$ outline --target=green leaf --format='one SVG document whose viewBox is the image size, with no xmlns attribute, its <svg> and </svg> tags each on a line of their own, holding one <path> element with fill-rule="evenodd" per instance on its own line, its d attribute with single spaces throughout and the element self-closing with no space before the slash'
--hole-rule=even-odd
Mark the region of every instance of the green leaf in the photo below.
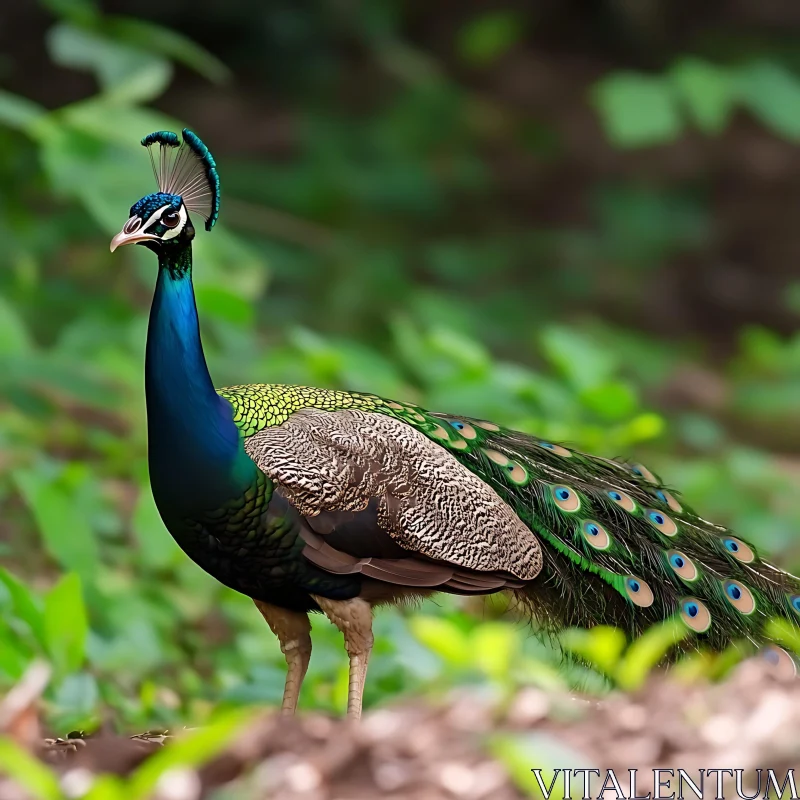
<svg viewBox="0 0 800 800">
<path fill-rule="evenodd" d="M 57 777 L 49 768 L 27 751 L 8 738 L 0 738 L 0 773 L 19 783 L 35 800 L 62 800 L 63 796 L 60 789 Z"/>
<path fill-rule="evenodd" d="M 738 76 L 738 86 L 742 102 L 758 119 L 775 132 L 792 141 L 800 140 L 800 83 L 796 76 L 778 64 L 768 61 L 757 61 L 742 69 Z"/>
<path fill-rule="evenodd" d="M 173 67 L 168 61 L 155 57 L 149 56 L 133 69 L 126 79 L 114 84 L 105 91 L 103 97 L 108 102 L 133 105 L 140 103 L 146 103 L 157 98 L 166 90 L 173 76 Z"/>
<path fill-rule="evenodd" d="M 18 355 L 28 352 L 31 348 L 31 342 L 25 324 L 17 310 L 0 294 L 0 355 Z"/>
<path fill-rule="evenodd" d="M 793 312 L 793 313 L 800 316 L 800 281 L 793 281 L 787 286 L 785 292 L 785 302 L 786 308 Z"/>
<path fill-rule="evenodd" d="M 460 55 L 467 61 L 477 65 L 487 65 L 506 53 L 510 48 L 520 40 L 524 32 L 524 25 L 522 17 L 513 11 L 493 11 L 476 17 L 465 24 L 458 33 L 457 48 Z"/>
<path fill-rule="evenodd" d="M 248 243 L 230 233 L 225 227 L 217 225 L 214 229 L 214 235 L 197 237 L 194 242 L 196 263 L 203 263 L 202 273 L 197 275 L 195 286 L 196 291 L 205 286 L 224 286 L 226 290 L 238 295 L 244 299 L 252 301 L 260 297 L 264 290 L 268 274 L 264 260 Z"/>
<path fill-rule="evenodd" d="M 485 375 L 491 365 L 490 356 L 482 344 L 452 329 L 442 326 L 438 326 L 429 331 L 429 344 L 434 352 L 445 356 L 462 368 L 467 375 L 475 377 Z"/>
<path fill-rule="evenodd" d="M 61 129 L 58 134 L 63 138 L 74 136 L 78 133 L 98 144 L 109 143 L 117 145 L 136 159 L 130 158 L 130 164 L 139 164 L 138 180 L 140 184 L 144 181 L 141 172 L 141 156 L 143 152 L 139 145 L 139 139 L 130 135 L 130 130 L 156 130 L 158 125 L 165 129 L 174 129 L 181 126 L 173 118 L 147 108 L 113 104 L 109 104 L 103 95 L 63 107 L 57 113 L 62 120 L 76 130 Z M 102 166 L 112 160 L 115 164 L 119 153 L 112 151 L 93 155 L 100 160 L 92 170 L 97 180 L 110 184 L 109 172 L 113 176 L 115 171 Z M 84 164 L 82 169 L 91 169 L 91 164 Z M 126 184 L 134 177 L 129 178 L 126 171 Z M 87 142 L 83 141 L 83 148 L 87 149 Z M 126 162 L 126 168 L 131 169 Z"/>
<path fill-rule="evenodd" d="M 141 485 L 137 502 L 132 519 L 132 526 L 134 534 L 138 542 L 144 563 L 155 568 L 162 568 L 174 562 L 180 551 L 176 543 L 165 527 L 155 504 L 149 485 Z"/>
<path fill-rule="evenodd" d="M 252 304 L 238 294 L 223 286 L 215 285 L 197 285 L 195 293 L 199 313 L 220 319 L 238 325 L 248 325 L 252 323 L 254 318 L 254 310 Z"/>
<path fill-rule="evenodd" d="M 71 21 L 77 24 L 90 25 L 96 22 L 100 15 L 96 3 L 91 0 L 39 0 L 46 7 L 55 15 Z"/>
<path fill-rule="evenodd" d="M 82 796 L 82 800 L 129 800 L 128 789 L 126 783 L 116 775 L 100 774 L 94 776 L 92 785 L 88 792 Z"/>
<path fill-rule="evenodd" d="M 421 615 L 410 619 L 410 629 L 412 633 L 420 642 L 450 665 L 460 667 L 470 666 L 473 655 L 473 649 L 470 644 L 469 638 L 452 621 L 442 618 Z"/>
<path fill-rule="evenodd" d="M 490 677 L 498 681 L 505 682 L 509 681 L 515 656 L 518 651 L 518 631 L 511 625 L 499 622 L 487 622 L 475 628 L 470 638 L 471 647 L 476 665 Z"/>
<path fill-rule="evenodd" d="M 32 470 L 19 469 L 11 473 L 17 488 L 31 510 L 48 551 L 61 565 L 88 579 L 96 572 L 98 562 L 98 551 L 93 532 L 85 518 L 79 512 L 70 493 L 57 483 Z"/>
<path fill-rule="evenodd" d="M 638 399 L 635 391 L 629 384 L 616 381 L 609 381 L 587 389 L 580 393 L 580 400 L 584 406 L 599 416 L 609 420 L 618 420 L 626 418 L 636 410 L 638 403 Z"/>
<path fill-rule="evenodd" d="M 215 83 L 221 83 L 231 78 L 231 72 L 225 64 L 211 53 L 182 34 L 148 21 L 130 17 L 115 16 L 105 18 L 102 24 L 102 29 L 115 39 L 181 63 Z"/>
<path fill-rule="evenodd" d="M 64 576 L 45 596 L 44 621 L 45 637 L 49 654 L 61 671 L 72 672 L 80 668 L 85 658 L 85 648 L 88 631 L 88 620 L 82 594 L 80 578 L 76 573 L 71 573 Z"/>
<path fill-rule="evenodd" d="M 46 641 L 43 610 L 41 600 L 24 583 L 0 566 L 0 580 L 8 591 L 11 598 L 13 613 L 28 625 L 36 640 L 43 647 Z"/>
<path fill-rule="evenodd" d="M 650 672 L 676 644 L 688 636 L 689 630 L 680 620 L 673 618 L 651 627 L 631 644 L 617 668 L 615 678 L 623 689 L 631 691 L 643 685 Z"/>
<path fill-rule="evenodd" d="M 529 797 L 543 800 L 547 792 L 552 800 L 566 796 L 563 792 L 563 771 L 587 766 L 585 757 L 575 750 L 562 744 L 559 740 L 544 734 L 493 734 L 489 741 L 489 749 L 494 758 L 502 764 L 517 787 Z M 544 793 L 537 780 L 533 769 L 539 770 L 540 777 L 544 785 Z M 549 792 L 552 784 L 552 793 Z"/>
<path fill-rule="evenodd" d="M 55 26 L 48 34 L 48 45 L 51 56 L 56 63 L 73 68 L 90 70 L 96 74 L 107 100 L 123 104 L 132 104 L 149 101 L 159 96 L 167 86 L 172 76 L 172 66 L 163 58 L 140 49 L 116 42 L 92 31 L 77 27 L 69 23 L 62 23 Z"/>
<path fill-rule="evenodd" d="M 724 130 L 728 123 L 738 96 L 738 91 L 735 79 L 729 71 L 697 58 L 688 57 L 678 60 L 669 71 L 669 78 L 693 120 L 701 130 L 709 134 L 719 134 Z"/>
<path fill-rule="evenodd" d="M 57 708 L 60 721 L 67 724 L 71 727 L 80 726 L 91 718 L 98 704 L 99 694 L 97 683 L 94 677 L 86 672 L 68 674 L 55 688 L 53 702 Z"/>
<path fill-rule="evenodd" d="M 649 412 L 638 415 L 625 426 L 620 437 L 625 443 L 634 443 L 651 440 L 657 438 L 662 435 L 666 427 L 664 418 L 654 412 Z"/>
<path fill-rule="evenodd" d="M 142 151 L 137 140 L 131 141 L 130 130 L 167 130 L 172 120 L 154 112 L 133 107 L 112 105 L 94 100 L 75 104 L 59 111 L 59 116 L 65 124 L 59 126 L 57 131 L 45 138 L 41 152 L 43 166 L 56 193 L 69 197 L 77 197 L 99 225 L 110 235 L 120 229 L 120 209 L 129 209 L 132 198 L 140 197 L 152 188 L 146 172 L 142 170 Z M 113 170 L 102 166 L 110 162 L 115 164 Z M 115 140 L 124 140 L 124 145 L 117 144 Z"/>
<path fill-rule="evenodd" d="M 615 72 L 602 79 L 593 89 L 593 100 L 600 114 L 607 137 L 616 146 L 627 148 L 650 146 L 668 143 L 677 138 L 682 132 L 683 127 L 676 100 L 669 82 L 663 78 L 630 72 Z"/>
<path fill-rule="evenodd" d="M 565 327 L 553 325 L 544 329 L 540 335 L 541 346 L 544 353 L 550 361 L 574 387 L 583 390 L 588 390 L 598 386 L 609 379 L 617 367 L 617 359 L 610 350 L 599 347 L 590 337 L 580 332 Z"/>
<path fill-rule="evenodd" d="M 610 626 L 595 626 L 589 630 L 585 630 L 576 628 L 563 631 L 559 637 L 559 641 L 565 649 L 585 659 L 610 676 L 614 673 L 627 642 L 625 634 L 618 629 Z"/>
<path fill-rule="evenodd" d="M 160 777 L 169 770 L 176 768 L 196 767 L 208 761 L 225 748 L 243 729 L 253 717 L 253 712 L 234 711 L 226 713 L 204 728 L 197 729 L 179 738 L 147 759 L 130 778 L 129 787 L 129 800 L 143 800 L 150 797 Z"/>
<path fill-rule="evenodd" d="M 19 640 L 4 622 L 0 622 L 0 671 L 15 683 L 21 679 L 30 663 L 33 655 Z"/>
<path fill-rule="evenodd" d="M 0 124 L 10 128 L 30 133 L 33 125 L 47 114 L 46 109 L 27 99 L 2 90 L 0 90 Z"/>
</svg>

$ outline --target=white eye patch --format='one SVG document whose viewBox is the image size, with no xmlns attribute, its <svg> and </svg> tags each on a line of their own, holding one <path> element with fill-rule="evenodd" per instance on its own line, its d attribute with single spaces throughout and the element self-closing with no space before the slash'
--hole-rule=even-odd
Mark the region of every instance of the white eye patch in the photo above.
<svg viewBox="0 0 800 800">
<path fill-rule="evenodd" d="M 164 234 L 159 237 L 162 240 L 168 240 L 177 236 L 183 230 L 188 218 L 187 211 L 182 204 L 178 211 L 179 219 L 178 224 L 171 228 L 167 228 Z M 163 214 L 172 212 L 175 210 L 172 205 L 165 205 L 157 210 L 150 216 L 142 227 L 142 231 L 145 232 L 150 228 L 160 222 Z"/>
</svg>

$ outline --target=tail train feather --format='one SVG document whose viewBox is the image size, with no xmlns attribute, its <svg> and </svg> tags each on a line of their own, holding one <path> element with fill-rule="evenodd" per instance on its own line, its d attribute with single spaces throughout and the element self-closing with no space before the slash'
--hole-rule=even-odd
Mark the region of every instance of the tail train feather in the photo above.
<svg viewBox="0 0 800 800">
<path fill-rule="evenodd" d="M 595 457 L 487 423 L 439 417 L 462 431 L 468 426 L 469 447 L 458 453 L 458 458 L 492 486 L 539 537 L 546 553 L 542 574 L 515 593 L 545 627 L 614 625 L 636 635 L 655 623 L 676 616 L 695 634 L 690 641 L 719 651 L 736 640 L 748 640 L 757 646 L 770 642 L 766 623 L 777 616 L 800 625 L 800 580 L 759 557 L 755 548 L 729 531 L 696 515 L 645 466 Z"/>
</svg>

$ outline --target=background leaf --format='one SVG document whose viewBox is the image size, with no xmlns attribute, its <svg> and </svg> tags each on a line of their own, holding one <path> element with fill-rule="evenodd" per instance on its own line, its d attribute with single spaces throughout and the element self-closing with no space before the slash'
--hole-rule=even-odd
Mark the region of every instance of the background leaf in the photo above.
<svg viewBox="0 0 800 800">
<path fill-rule="evenodd" d="M 82 594 L 80 577 L 73 572 L 61 578 L 57 584 L 46 594 L 44 604 L 44 633 L 48 650 L 57 666 L 64 671 L 75 671 L 82 665 L 85 654 L 85 647 L 88 630 L 88 622 Z"/>
<path fill-rule="evenodd" d="M 478 65 L 488 64 L 504 54 L 521 38 L 524 32 L 524 25 L 521 16 L 511 11 L 494 11 L 477 16 L 468 22 L 458 33 L 458 49 L 463 59 Z"/>
<path fill-rule="evenodd" d="M 738 97 L 738 88 L 735 73 L 700 59 L 688 57 L 676 61 L 670 71 L 670 79 L 684 102 L 694 123 L 703 131 L 709 134 L 719 134 L 727 127 Z"/>
<path fill-rule="evenodd" d="M 779 134 L 792 140 L 800 140 L 800 81 L 790 72 L 775 62 L 757 61 L 742 69 L 739 75 L 739 91 L 746 105 L 759 120 Z"/>
<path fill-rule="evenodd" d="M 64 567 L 90 578 L 97 569 L 98 553 L 94 535 L 87 522 L 76 508 L 68 491 L 53 480 L 30 470 L 16 470 L 13 479 L 34 516 L 40 534 L 50 554 Z"/>
<path fill-rule="evenodd" d="M 153 99 L 162 93 L 170 81 L 172 71 L 170 63 L 165 59 L 135 48 L 112 41 L 94 32 L 63 22 L 50 30 L 48 42 L 50 52 L 55 62 L 65 66 L 90 70 L 95 73 L 102 89 L 110 101 L 128 103 L 145 102 Z"/>
<path fill-rule="evenodd" d="M 600 113 L 606 134 L 612 143 L 620 147 L 638 147 L 669 143 L 681 133 L 682 123 L 674 94 L 669 83 L 660 77 L 619 71 L 604 78 L 593 89 L 593 99 Z"/>
</svg>

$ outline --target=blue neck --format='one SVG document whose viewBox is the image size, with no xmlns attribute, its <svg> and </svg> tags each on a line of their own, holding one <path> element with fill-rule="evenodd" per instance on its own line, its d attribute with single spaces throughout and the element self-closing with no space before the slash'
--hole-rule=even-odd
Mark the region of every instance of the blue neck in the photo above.
<svg viewBox="0 0 800 800">
<path fill-rule="evenodd" d="M 203 354 L 191 275 L 191 245 L 173 253 L 159 253 L 159 273 L 149 321 L 145 371 L 150 473 L 154 494 L 160 509 L 183 513 L 217 507 L 226 500 L 239 494 L 252 474 L 253 466 L 243 449 L 239 432 L 232 419 L 232 406 L 215 392 Z"/>
</svg>

